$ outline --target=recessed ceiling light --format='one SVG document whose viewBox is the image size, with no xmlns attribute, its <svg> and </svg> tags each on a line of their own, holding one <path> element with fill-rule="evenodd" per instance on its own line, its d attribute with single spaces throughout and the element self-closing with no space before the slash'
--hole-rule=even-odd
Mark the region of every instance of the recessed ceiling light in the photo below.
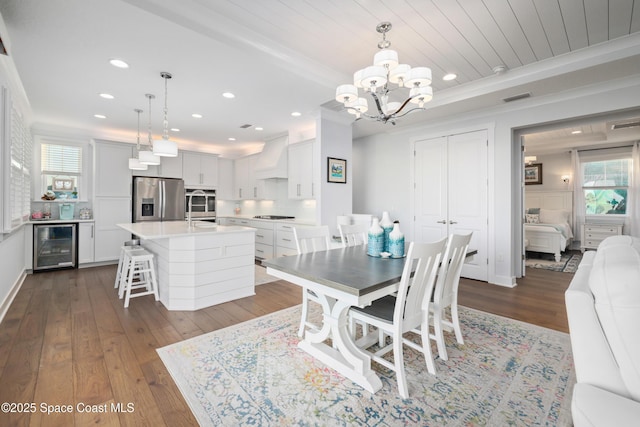
<svg viewBox="0 0 640 427">
<path fill-rule="evenodd" d="M 230 99 L 235 98 L 235 95 L 233 93 L 229 92 L 226 92 L 221 95 L 224 97 Z"/>
<path fill-rule="evenodd" d="M 570 133 L 572 134 L 580 134 L 583 132 L 580 130 L 575 130 Z"/>
<path fill-rule="evenodd" d="M 173 132 L 180 132 L 180 129 L 178 128 L 171 128 L 170 130 Z"/>
<path fill-rule="evenodd" d="M 192 116 L 193 118 L 197 118 L 199 119 L 203 117 L 202 115 L 197 113 L 193 113 Z"/>
<path fill-rule="evenodd" d="M 105 99 L 114 99 L 114 96 L 110 94 L 106 93 L 100 93 L 99 96 Z"/>
<path fill-rule="evenodd" d="M 129 66 L 125 61 L 118 59 L 112 59 L 109 61 L 111 65 L 112 65 L 119 68 L 125 68 L 123 69 L 129 68 Z"/>
<path fill-rule="evenodd" d="M 442 77 L 444 81 L 449 81 L 454 80 L 458 77 L 457 76 L 455 73 L 449 73 Z"/>
<path fill-rule="evenodd" d="M 295 111 L 291 113 L 291 116 L 296 117 L 300 117 L 301 115 L 301 113 L 296 111 Z"/>
<path fill-rule="evenodd" d="M 262 127 L 255 127 L 255 130 L 260 131 L 264 130 L 263 129 Z"/>
<path fill-rule="evenodd" d="M 97 118 L 102 119 L 106 119 L 106 116 L 101 114 L 94 114 L 94 117 Z"/>
<path fill-rule="evenodd" d="M 228 140 L 231 141 L 236 141 L 236 138 L 232 137 L 229 137 Z"/>
</svg>

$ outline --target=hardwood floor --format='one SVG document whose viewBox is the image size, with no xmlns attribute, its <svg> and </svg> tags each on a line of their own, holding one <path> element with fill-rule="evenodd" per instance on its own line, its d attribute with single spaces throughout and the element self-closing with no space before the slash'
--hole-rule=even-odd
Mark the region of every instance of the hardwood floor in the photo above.
<svg viewBox="0 0 640 427">
<path fill-rule="evenodd" d="M 28 276 L 0 325 L 0 402 L 11 402 L 18 411 L 11 413 L 0 412 L 0 426 L 85 426 L 90 424 L 107 425 L 191 426 L 197 423 L 156 352 L 157 348 L 298 304 L 301 300 L 300 288 L 283 281 L 257 286 L 256 295 L 195 312 L 170 312 L 151 297 L 133 299 L 126 310 L 113 287 L 116 266 L 106 266 L 86 269 L 41 273 Z M 568 328 L 564 302 L 564 293 L 573 275 L 529 269 L 516 288 L 506 288 L 465 279 L 461 280 L 459 301 L 462 305 L 566 332 Z M 51 405 L 52 414 L 46 415 L 47 405 Z M 112 405 L 121 408 L 121 412 L 114 411 Z"/>
</svg>

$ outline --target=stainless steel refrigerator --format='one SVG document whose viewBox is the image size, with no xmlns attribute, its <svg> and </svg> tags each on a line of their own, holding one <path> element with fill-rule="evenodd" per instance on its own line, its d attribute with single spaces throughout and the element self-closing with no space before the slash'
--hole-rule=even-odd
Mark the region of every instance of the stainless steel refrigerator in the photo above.
<svg viewBox="0 0 640 427">
<path fill-rule="evenodd" d="M 132 222 L 155 221 L 173 221 L 185 219 L 185 194 L 184 183 L 182 179 L 147 177 L 133 177 L 133 197 Z"/>
</svg>

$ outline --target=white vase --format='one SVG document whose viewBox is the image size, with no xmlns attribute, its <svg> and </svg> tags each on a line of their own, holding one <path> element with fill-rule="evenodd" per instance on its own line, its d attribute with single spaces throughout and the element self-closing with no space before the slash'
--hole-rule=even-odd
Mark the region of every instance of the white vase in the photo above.
<svg viewBox="0 0 640 427">
<path fill-rule="evenodd" d="M 372 225 L 368 232 L 367 255 L 379 257 L 380 253 L 384 251 L 384 233 L 382 227 L 380 226 L 378 218 L 374 217 L 372 221 Z"/>
<path fill-rule="evenodd" d="M 389 235 L 389 250 L 392 258 L 399 258 L 404 257 L 405 245 L 405 238 L 403 233 L 401 232 L 398 221 L 395 221 L 393 228 Z"/>
<path fill-rule="evenodd" d="M 389 233 L 393 230 L 394 224 L 391 220 L 388 211 L 384 211 L 382 215 L 382 219 L 380 221 L 380 226 L 382 227 L 384 235 L 384 245 L 383 252 L 389 252 Z"/>
</svg>

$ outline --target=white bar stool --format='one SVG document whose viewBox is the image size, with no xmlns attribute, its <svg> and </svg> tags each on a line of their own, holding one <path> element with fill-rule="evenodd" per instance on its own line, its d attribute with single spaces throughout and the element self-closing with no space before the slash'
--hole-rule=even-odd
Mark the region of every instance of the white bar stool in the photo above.
<svg viewBox="0 0 640 427">
<path fill-rule="evenodd" d="M 130 298 L 153 294 L 157 302 L 159 299 L 158 286 L 154 264 L 154 255 L 150 252 L 144 249 L 126 251 L 124 257 L 124 264 L 127 271 L 127 275 L 124 282 L 124 286 L 120 288 L 120 298 L 124 292 L 125 299 L 123 307 L 128 308 Z M 144 291 L 132 293 L 133 290 L 145 288 Z M 136 275 L 138 280 L 134 282 Z"/>
<path fill-rule="evenodd" d="M 114 285 L 114 288 L 118 288 L 121 287 L 121 283 L 124 275 L 125 278 L 127 274 L 124 270 L 124 256 L 126 251 L 138 249 L 142 249 L 142 246 L 139 245 L 139 240 L 131 240 L 125 242 L 121 248 L 119 259 L 117 272 Z"/>
</svg>

